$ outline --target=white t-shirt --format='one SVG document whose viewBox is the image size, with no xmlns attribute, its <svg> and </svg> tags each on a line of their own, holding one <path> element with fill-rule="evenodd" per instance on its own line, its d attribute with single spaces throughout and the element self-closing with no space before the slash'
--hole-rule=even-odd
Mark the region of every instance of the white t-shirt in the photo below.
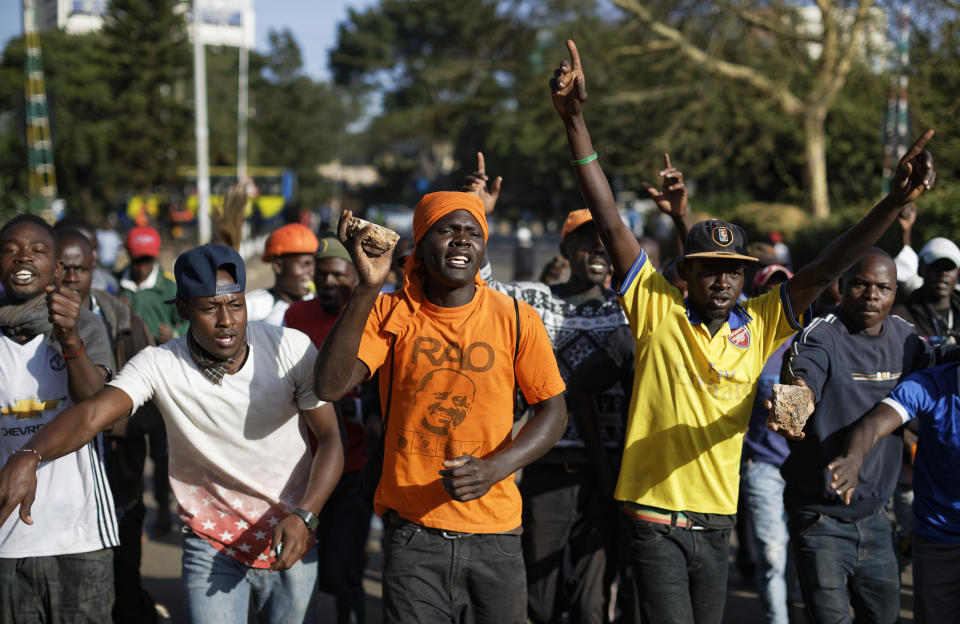
<svg viewBox="0 0 960 624">
<path fill-rule="evenodd" d="M 185 523 L 217 549 L 249 566 L 267 568 L 271 561 L 267 553 L 274 526 L 300 501 L 306 490 L 312 459 L 307 440 L 307 425 L 298 413 L 325 404 L 314 395 L 312 373 L 317 351 L 307 336 L 291 329 L 251 321 L 246 329 L 250 353 L 242 368 L 233 375 L 224 375 L 221 385 L 215 385 L 202 374 L 189 353 L 186 335 L 158 347 L 147 347 L 129 361 L 110 384 L 130 395 L 135 409 L 152 399 L 164 417 L 168 436 L 170 484 Z"/>
<path fill-rule="evenodd" d="M 259 289 L 246 293 L 245 297 L 248 321 L 262 321 L 271 325 L 278 326 L 283 325 L 284 316 L 291 303 L 274 296 L 268 289 Z M 305 301 L 313 299 L 315 294 L 309 293 L 301 300 Z"/>
<path fill-rule="evenodd" d="M 119 545 L 114 505 L 102 460 L 103 450 L 99 436 L 79 450 L 52 461 L 44 461 L 38 466 L 36 496 L 31 511 L 34 524 L 29 526 L 19 519 L 19 506 L 0 528 L 0 558 L 18 558 L 83 553 Z M 30 437 L 73 403 L 69 397 L 66 364 L 58 351 L 47 343 L 42 334 L 22 345 L 4 336 L 0 336 L 0 456 L 5 463 L 11 453 L 25 446 Z"/>
</svg>

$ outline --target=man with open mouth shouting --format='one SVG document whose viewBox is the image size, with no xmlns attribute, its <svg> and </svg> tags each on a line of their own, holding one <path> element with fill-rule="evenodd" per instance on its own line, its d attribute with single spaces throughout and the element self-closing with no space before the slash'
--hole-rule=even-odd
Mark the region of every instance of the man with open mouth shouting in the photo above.
<svg viewBox="0 0 960 624">
<path fill-rule="evenodd" d="M 176 296 L 170 301 L 190 327 L 186 334 L 159 347 L 147 347 L 132 358 L 110 384 L 88 400 L 63 411 L 25 443 L 31 451 L 13 454 L 0 474 L 0 522 L 21 526 L 10 514 L 19 506 L 19 516 L 27 523 L 37 488 L 37 476 L 49 462 L 82 446 L 106 427 L 152 399 L 164 418 L 169 433 L 170 479 L 184 525 L 182 577 L 190 622 L 245 621 L 251 599 L 263 622 L 310 622 L 317 572 L 316 551 L 310 548 L 317 515 L 341 475 L 344 457 L 334 407 L 317 399 L 312 389 L 312 370 L 317 349 L 299 332 L 258 322 L 247 323 L 245 300 L 245 267 L 237 251 L 221 245 L 205 245 L 184 252 L 175 262 Z M 318 440 L 312 459 L 307 439 L 308 427 Z"/>
</svg>

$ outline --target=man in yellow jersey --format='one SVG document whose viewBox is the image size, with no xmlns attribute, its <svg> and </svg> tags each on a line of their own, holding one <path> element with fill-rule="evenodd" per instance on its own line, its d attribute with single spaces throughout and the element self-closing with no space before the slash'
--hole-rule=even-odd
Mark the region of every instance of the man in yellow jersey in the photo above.
<svg viewBox="0 0 960 624">
<path fill-rule="evenodd" d="M 614 285 L 637 342 L 635 374 L 624 452 L 615 498 L 622 502 L 629 533 L 632 560 L 646 622 L 721 622 L 725 598 L 729 529 L 735 524 L 742 439 L 749 421 L 757 380 L 767 358 L 800 326 L 800 315 L 811 305 L 819 293 L 856 261 L 896 218 L 901 208 L 933 185 L 933 157 L 922 149 L 934 133 L 928 130 L 900 161 L 891 190 L 860 222 L 827 246 L 814 262 L 800 269 L 792 279 L 765 295 L 739 303 L 745 264 L 756 260 L 747 254 L 745 235 L 739 227 L 717 220 L 694 224 L 686 238 L 683 260 L 677 268 L 689 287 L 686 299 L 653 269 L 630 230 L 623 223 L 589 137 L 582 113 L 586 97 L 585 78 L 575 44 L 567 41 L 572 63 L 562 62 L 550 84 L 555 107 L 564 124 L 578 182 L 614 268 Z"/>
</svg>

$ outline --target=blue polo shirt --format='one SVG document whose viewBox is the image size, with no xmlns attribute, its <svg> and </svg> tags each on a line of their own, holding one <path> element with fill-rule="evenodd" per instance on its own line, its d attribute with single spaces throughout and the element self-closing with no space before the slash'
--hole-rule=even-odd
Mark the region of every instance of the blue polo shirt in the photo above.
<svg viewBox="0 0 960 624">
<path fill-rule="evenodd" d="M 919 430 L 916 456 L 914 462 L 914 532 L 922 538 L 941 543 L 960 543 L 960 437 L 960 364 L 953 363 L 939 366 L 911 374 L 882 401 L 897 411 L 905 422 L 918 417 Z"/>
</svg>

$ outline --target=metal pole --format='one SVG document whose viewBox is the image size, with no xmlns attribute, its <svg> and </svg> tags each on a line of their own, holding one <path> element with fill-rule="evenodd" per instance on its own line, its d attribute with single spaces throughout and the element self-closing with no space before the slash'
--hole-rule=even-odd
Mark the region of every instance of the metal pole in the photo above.
<svg viewBox="0 0 960 624">
<path fill-rule="evenodd" d="M 206 70 L 205 61 L 205 49 L 201 39 L 201 0 L 193 0 L 193 34 L 195 107 L 195 127 L 197 166 L 198 219 L 198 243 L 203 244 L 209 241 L 211 237 L 209 161 L 209 133 L 207 117 Z"/>
<path fill-rule="evenodd" d="M 247 177 L 247 136 L 248 114 L 248 83 L 249 49 L 245 40 L 240 43 L 239 52 L 238 104 L 238 120 L 237 173 L 238 181 Z"/>
</svg>

